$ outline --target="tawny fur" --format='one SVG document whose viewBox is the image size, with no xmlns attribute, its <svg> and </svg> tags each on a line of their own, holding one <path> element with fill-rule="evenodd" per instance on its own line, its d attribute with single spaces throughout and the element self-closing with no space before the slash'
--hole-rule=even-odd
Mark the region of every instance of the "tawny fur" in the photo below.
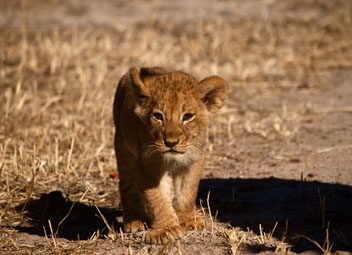
<svg viewBox="0 0 352 255">
<path fill-rule="evenodd" d="M 199 183 L 203 171 L 204 159 L 203 149 L 205 144 L 206 130 L 211 112 L 216 112 L 222 105 L 227 93 L 227 86 L 223 79 L 216 76 L 212 76 L 200 81 L 188 74 L 180 71 L 174 71 L 168 72 L 161 68 L 138 68 L 134 67 L 125 75 L 120 80 L 115 96 L 113 112 L 116 129 L 115 136 L 115 149 L 120 179 L 120 189 L 125 231 L 134 232 L 145 229 L 146 224 L 152 228 L 146 235 L 146 242 L 159 244 L 168 242 L 182 236 L 187 229 L 200 229 L 204 227 L 204 219 L 196 210 L 196 196 Z"/>
</svg>

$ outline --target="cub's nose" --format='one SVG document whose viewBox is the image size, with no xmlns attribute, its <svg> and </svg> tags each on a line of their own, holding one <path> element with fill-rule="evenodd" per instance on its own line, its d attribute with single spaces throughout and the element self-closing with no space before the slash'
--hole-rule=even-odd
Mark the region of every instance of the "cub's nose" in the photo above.
<svg viewBox="0 0 352 255">
<path fill-rule="evenodd" d="M 164 143 L 166 146 L 171 148 L 179 143 L 179 139 L 165 139 L 164 137 Z"/>
</svg>

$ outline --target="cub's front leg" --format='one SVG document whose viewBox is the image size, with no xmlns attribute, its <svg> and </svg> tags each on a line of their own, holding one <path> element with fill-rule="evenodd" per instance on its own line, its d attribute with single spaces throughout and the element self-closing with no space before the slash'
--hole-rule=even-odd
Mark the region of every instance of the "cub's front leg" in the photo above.
<svg viewBox="0 0 352 255">
<path fill-rule="evenodd" d="M 178 218 L 172 205 L 171 189 L 170 185 L 172 184 L 170 177 L 166 174 L 162 178 L 159 184 L 155 187 L 149 187 L 144 190 L 143 193 L 145 203 L 150 219 L 150 224 L 152 229 L 146 233 L 145 240 L 147 243 L 158 244 L 164 244 L 170 241 L 172 241 L 184 235 L 184 230 L 179 224 Z"/>
<path fill-rule="evenodd" d="M 175 208 L 180 224 L 184 229 L 191 230 L 202 230 L 205 226 L 205 222 L 204 218 L 196 209 L 196 200 L 199 183 L 202 176 L 203 170 L 203 160 L 199 160 L 192 165 L 188 170 L 175 177 L 175 193 L 176 203 Z"/>
<path fill-rule="evenodd" d="M 137 184 L 137 180 L 136 173 L 139 168 L 139 165 L 135 163 L 136 159 L 132 153 L 122 144 L 122 140 L 117 131 L 115 134 L 115 151 L 118 164 L 118 168 L 120 177 L 119 187 L 122 207 L 123 213 L 123 223 L 125 232 L 133 232 L 141 231 L 145 229 L 145 224 L 148 220 L 143 202 L 141 193 L 138 188 Z"/>
<path fill-rule="evenodd" d="M 124 231 L 127 232 L 132 232 L 132 233 L 146 229 L 145 228 L 145 223 L 147 220 L 147 216 L 145 212 L 145 205 L 144 207 L 142 196 L 138 189 L 134 175 L 135 169 L 136 167 L 127 162 L 122 158 L 119 163 L 120 180 L 119 185 L 123 214 Z"/>
</svg>

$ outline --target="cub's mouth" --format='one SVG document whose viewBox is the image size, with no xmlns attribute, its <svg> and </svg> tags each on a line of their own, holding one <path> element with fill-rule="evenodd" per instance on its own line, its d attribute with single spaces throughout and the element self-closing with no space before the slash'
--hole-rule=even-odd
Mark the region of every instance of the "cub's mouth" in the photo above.
<svg viewBox="0 0 352 255">
<path fill-rule="evenodd" d="M 182 154 L 186 153 L 187 149 L 187 147 L 185 146 L 180 147 L 178 146 L 174 146 L 170 147 L 166 146 L 162 146 L 161 148 L 159 147 L 160 152 L 165 155 L 166 154 L 175 155 Z"/>
<path fill-rule="evenodd" d="M 184 151 L 179 150 L 172 148 L 166 150 L 162 153 L 164 154 L 168 154 L 167 153 L 178 155 L 176 154 L 183 154 L 186 152 Z"/>
</svg>

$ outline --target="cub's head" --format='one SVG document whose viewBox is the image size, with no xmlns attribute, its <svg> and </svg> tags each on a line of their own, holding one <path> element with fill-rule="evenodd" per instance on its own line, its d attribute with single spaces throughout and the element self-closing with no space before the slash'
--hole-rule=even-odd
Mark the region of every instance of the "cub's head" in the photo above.
<svg viewBox="0 0 352 255">
<path fill-rule="evenodd" d="M 212 76 L 199 81 L 191 75 L 180 71 L 168 72 L 160 68 L 137 68 L 135 67 L 130 69 L 129 75 L 132 94 L 134 111 L 146 128 L 146 140 L 143 146 L 143 157 L 147 158 L 156 152 L 165 159 L 175 159 L 173 160 L 189 159 L 196 156 L 204 143 L 204 135 L 208 120 L 210 114 L 215 112 L 222 106 L 227 94 L 227 85 L 224 80 L 216 76 Z"/>
</svg>

